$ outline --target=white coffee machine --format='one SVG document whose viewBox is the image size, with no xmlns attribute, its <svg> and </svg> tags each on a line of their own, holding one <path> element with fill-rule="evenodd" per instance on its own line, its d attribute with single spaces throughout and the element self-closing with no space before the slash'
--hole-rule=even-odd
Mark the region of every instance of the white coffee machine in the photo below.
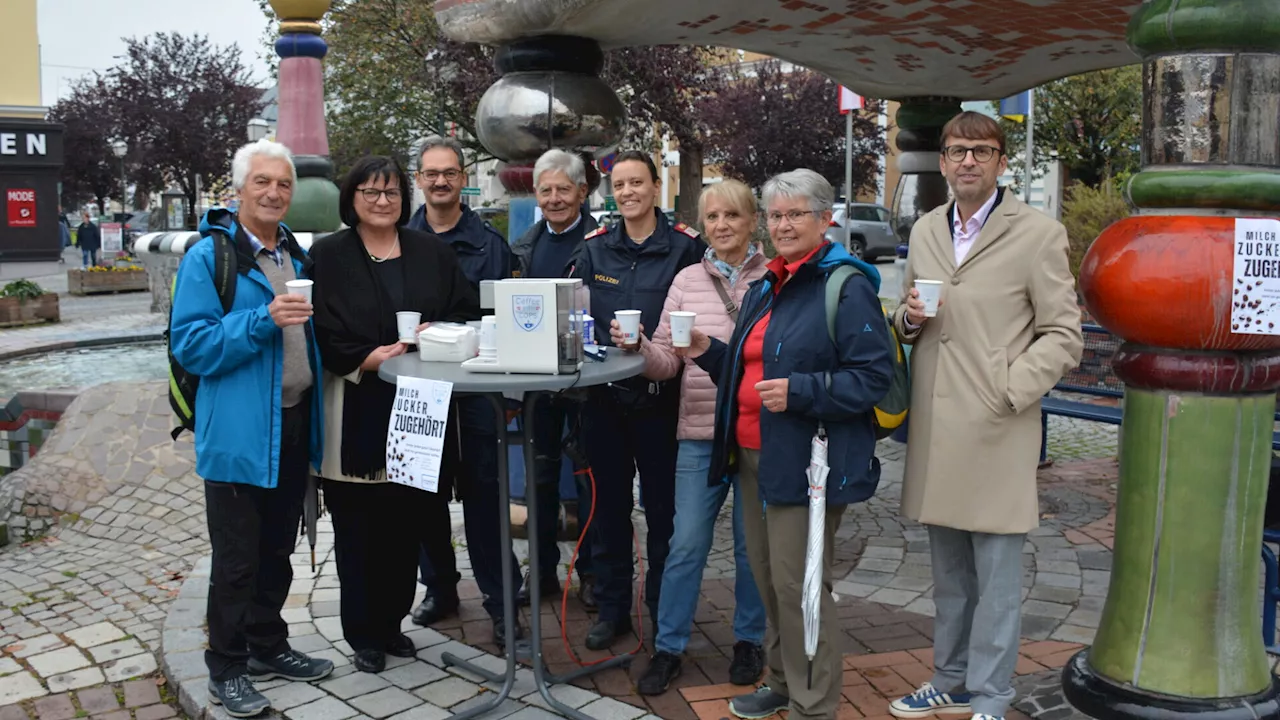
<svg viewBox="0 0 1280 720">
<path fill-rule="evenodd" d="M 583 360 L 582 315 L 582 283 L 580 279 L 506 279 L 492 283 L 493 314 L 496 320 L 495 336 L 497 351 L 495 359 L 477 358 L 461 363 L 467 370 L 481 372 L 560 374 L 576 373 L 580 370 Z"/>
</svg>

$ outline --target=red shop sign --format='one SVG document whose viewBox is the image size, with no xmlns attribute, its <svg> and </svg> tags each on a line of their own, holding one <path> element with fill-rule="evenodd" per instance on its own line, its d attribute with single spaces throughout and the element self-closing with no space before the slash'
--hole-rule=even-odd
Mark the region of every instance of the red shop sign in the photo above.
<svg viewBox="0 0 1280 720">
<path fill-rule="evenodd" d="M 9 227 L 36 227 L 36 202 L 34 189 L 8 189 L 7 194 L 7 214 Z"/>
</svg>

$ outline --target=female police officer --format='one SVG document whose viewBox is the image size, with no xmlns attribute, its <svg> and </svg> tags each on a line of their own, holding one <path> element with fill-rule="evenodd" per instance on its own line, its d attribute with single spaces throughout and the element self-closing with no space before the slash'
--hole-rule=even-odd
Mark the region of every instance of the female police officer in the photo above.
<svg viewBox="0 0 1280 720">
<path fill-rule="evenodd" d="M 638 468 L 648 530 L 647 547 L 649 566 L 644 592 L 651 618 L 656 618 L 659 588 L 673 528 L 675 469 L 678 445 L 676 439 L 680 378 L 658 383 L 638 377 L 592 390 L 585 408 L 584 439 L 594 475 L 596 547 L 593 559 L 597 577 L 598 622 L 587 632 L 586 647 L 597 650 L 611 646 L 615 638 L 631 631 L 632 575 L 634 570 L 631 515 L 634 505 L 632 483 Z M 617 310 L 640 309 L 645 334 L 657 328 L 668 290 L 677 272 L 700 261 L 707 247 L 696 231 L 682 224 L 673 225 L 653 206 L 659 190 L 657 171 L 652 160 L 640 151 L 619 153 L 610 180 L 624 222 L 589 233 L 574 259 L 570 276 L 581 278 L 590 291 L 590 314 L 597 319 L 596 340 L 603 345 L 609 343 L 609 323 Z"/>
</svg>

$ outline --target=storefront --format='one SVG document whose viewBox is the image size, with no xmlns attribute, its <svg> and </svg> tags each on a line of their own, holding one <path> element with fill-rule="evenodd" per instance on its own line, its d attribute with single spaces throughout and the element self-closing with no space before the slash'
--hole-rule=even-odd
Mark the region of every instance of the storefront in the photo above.
<svg viewBox="0 0 1280 720">
<path fill-rule="evenodd" d="M 63 126 L 42 121 L 0 118 L 0 203 L 4 203 L 0 215 L 0 279 L 28 275 L 43 274 L 50 263 L 56 268 L 61 252 L 58 218 L 58 183 L 63 160 Z M 33 264 L 44 266 L 39 273 Z"/>
</svg>

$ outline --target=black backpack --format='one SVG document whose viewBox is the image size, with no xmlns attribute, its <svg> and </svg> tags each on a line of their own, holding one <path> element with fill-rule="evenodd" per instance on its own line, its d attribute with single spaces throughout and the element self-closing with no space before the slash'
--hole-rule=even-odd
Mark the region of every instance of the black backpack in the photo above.
<svg viewBox="0 0 1280 720">
<path fill-rule="evenodd" d="M 171 288 L 171 305 L 168 325 L 164 333 L 169 363 L 169 403 L 179 423 L 171 432 L 171 436 L 175 441 L 184 430 L 195 431 L 195 406 L 200 377 L 186 371 L 175 358 L 171 346 L 172 302 L 176 290 L 177 276 L 176 273 Z M 215 225 L 210 235 L 204 237 L 195 244 L 208 240 L 214 243 L 214 279 L 224 315 L 230 311 L 235 299 L 237 266 L 237 252 L 234 241 L 227 230 Z"/>
</svg>

